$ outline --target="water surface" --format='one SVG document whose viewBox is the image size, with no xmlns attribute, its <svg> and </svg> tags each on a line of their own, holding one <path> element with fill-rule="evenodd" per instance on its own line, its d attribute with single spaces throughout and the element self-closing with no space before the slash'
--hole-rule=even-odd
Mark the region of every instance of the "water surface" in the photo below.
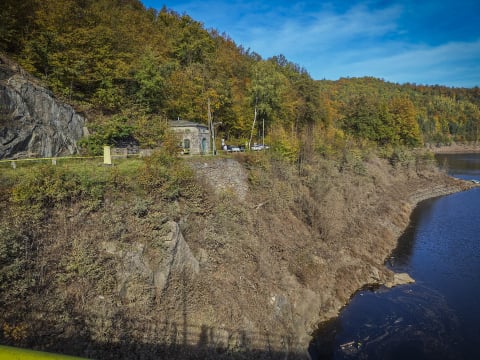
<svg viewBox="0 0 480 360">
<path fill-rule="evenodd" d="M 407 272 L 416 280 L 415 284 L 400 286 L 390 290 L 383 288 L 372 291 L 365 290 L 357 293 L 335 321 L 325 326 L 312 344 L 310 351 L 313 358 L 322 359 L 480 359 L 480 187 L 467 191 L 424 201 L 412 213 L 410 225 L 399 241 L 399 245 L 387 262 L 387 266 L 398 272 Z M 439 155 L 438 160 L 441 165 L 446 166 L 452 176 L 465 179 L 480 179 L 480 155 L 476 154 Z"/>
</svg>

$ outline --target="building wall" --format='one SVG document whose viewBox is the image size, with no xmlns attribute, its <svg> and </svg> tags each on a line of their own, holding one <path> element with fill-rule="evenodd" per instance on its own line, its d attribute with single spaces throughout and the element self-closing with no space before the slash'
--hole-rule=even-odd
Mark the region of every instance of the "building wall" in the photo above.
<svg viewBox="0 0 480 360">
<path fill-rule="evenodd" d="M 210 137 L 208 129 L 204 127 L 197 126 L 180 127 L 176 127 L 172 126 L 172 130 L 179 134 L 180 140 L 182 145 L 185 149 L 185 140 L 190 140 L 190 154 L 195 155 L 208 153 L 210 150 Z"/>
</svg>

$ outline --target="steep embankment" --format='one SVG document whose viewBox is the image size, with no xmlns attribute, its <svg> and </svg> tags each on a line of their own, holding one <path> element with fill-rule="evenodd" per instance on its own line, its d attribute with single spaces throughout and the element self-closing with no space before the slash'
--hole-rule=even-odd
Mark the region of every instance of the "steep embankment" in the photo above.
<svg viewBox="0 0 480 360">
<path fill-rule="evenodd" d="M 435 169 L 431 163 L 419 160 L 392 167 L 385 161 L 373 158 L 367 162 L 355 165 L 364 166 L 361 171 L 349 169 L 339 171 L 336 164 L 325 161 L 303 170 L 302 177 L 274 162 L 260 167 L 269 168 L 265 173 L 257 166 L 250 166 L 250 191 L 243 204 L 248 221 L 236 231 L 240 234 L 228 242 L 232 254 L 246 253 L 250 255 L 226 259 L 218 258 L 228 276 L 222 276 L 223 282 L 230 277 L 233 284 L 224 283 L 221 287 L 229 300 L 233 298 L 239 313 L 238 324 L 251 308 L 249 319 L 257 319 L 259 325 L 282 332 L 282 336 L 291 336 L 302 349 L 317 323 L 335 316 L 355 291 L 366 284 L 391 283 L 396 279 L 384 266 L 384 261 L 396 245 L 396 241 L 407 225 L 411 211 L 418 202 L 429 197 L 439 196 L 468 188 L 469 184 L 449 178 Z M 222 177 L 213 175 L 219 164 L 215 163 L 204 167 L 202 173 L 214 188 L 225 182 L 236 172 L 225 169 Z M 238 284 L 237 268 L 246 279 L 243 288 L 249 294 L 235 300 L 235 288 Z M 252 310 L 251 298 L 256 305 Z"/>
<path fill-rule="evenodd" d="M 250 154 L 233 159 L 191 158 L 188 162 L 193 174 L 179 162 L 172 171 L 148 161 L 132 172 L 124 173 L 121 166 L 111 169 L 87 167 L 88 176 L 44 168 L 20 188 L 11 181 L 2 187 L 2 219 L 16 220 L 2 223 L 1 232 L 7 246 L 0 249 L 1 261 L 11 271 L 2 273 L 1 305 L 5 310 L 0 319 L 3 324 L 2 342 L 102 359 L 135 358 L 286 358 L 305 358 L 310 335 L 319 322 L 334 316 L 356 290 L 366 284 L 390 282 L 394 275 L 384 267 L 384 260 L 395 246 L 398 237 L 408 223 L 411 210 L 422 199 L 465 189 L 470 185 L 447 177 L 433 166 L 430 158 L 411 158 L 393 166 L 373 156 L 364 161 L 337 163 L 323 159 L 299 169 L 261 154 Z M 51 179 L 40 184 L 49 189 L 38 208 L 39 197 L 26 197 L 39 179 Z M 32 207 L 30 213 L 21 212 L 23 205 Z"/>
<path fill-rule="evenodd" d="M 6 158 L 27 156 L 48 157 L 75 153 L 78 151 L 76 143 L 83 135 L 84 118 L 75 112 L 73 108 L 55 99 L 51 92 L 36 83 L 38 82 L 25 72 L 17 65 L 6 58 L 0 55 L 0 158 Z"/>
</svg>

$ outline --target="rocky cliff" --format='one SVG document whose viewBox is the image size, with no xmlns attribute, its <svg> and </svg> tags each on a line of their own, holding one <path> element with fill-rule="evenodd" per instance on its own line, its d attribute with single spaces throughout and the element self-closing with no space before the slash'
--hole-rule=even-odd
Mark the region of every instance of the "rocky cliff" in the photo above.
<svg viewBox="0 0 480 360">
<path fill-rule="evenodd" d="M 85 119 L 75 111 L 72 107 L 57 100 L 50 91 L 41 86 L 30 76 L 17 65 L 0 54 L 0 158 L 39 157 L 49 157 L 77 153 L 77 142 L 82 136 Z"/>
</svg>

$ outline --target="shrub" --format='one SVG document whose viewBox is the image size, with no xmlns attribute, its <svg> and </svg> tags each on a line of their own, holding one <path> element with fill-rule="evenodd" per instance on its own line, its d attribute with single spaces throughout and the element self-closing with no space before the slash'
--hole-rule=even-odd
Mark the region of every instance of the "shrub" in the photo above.
<svg viewBox="0 0 480 360">
<path fill-rule="evenodd" d="M 121 141 L 133 139 L 134 127 L 130 124 L 127 116 L 121 115 L 115 115 L 109 120 L 99 124 L 92 125 L 90 128 L 93 134 L 81 139 L 78 143 L 79 145 L 86 153 L 94 155 L 101 155 L 103 152 L 103 146 L 107 145 L 112 146 Z"/>
<path fill-rule="evenodd" d="M 144 166 L 140 170 L 138 181 L 146 191 L 153 192 L 159 195 L 163 198 L 172 200 L 178 198 L 182 191 L 186 191 L 193 179 L 193 172 L 174 154 L 169 153 L 167 150 L 162 148 L 151 156 L 145 159 Z"/>
<path fill-rule="evenodd" d="M 18 210 L 31 215 L 32 219 L 40 219 L 44 211 L 59 205 L 74 202 L 82 198 L 90 200 L 97 204 L 102 200 L 105 186 L 105 182 L 96 180 L 89 176 L 82 176 L 77 172 L 65 168 L 46 165 L 41 165 L 34 168 L 19 179 L 18 183 L 13 186 L 11 201 L 18 207 Z"/>
</svg>

